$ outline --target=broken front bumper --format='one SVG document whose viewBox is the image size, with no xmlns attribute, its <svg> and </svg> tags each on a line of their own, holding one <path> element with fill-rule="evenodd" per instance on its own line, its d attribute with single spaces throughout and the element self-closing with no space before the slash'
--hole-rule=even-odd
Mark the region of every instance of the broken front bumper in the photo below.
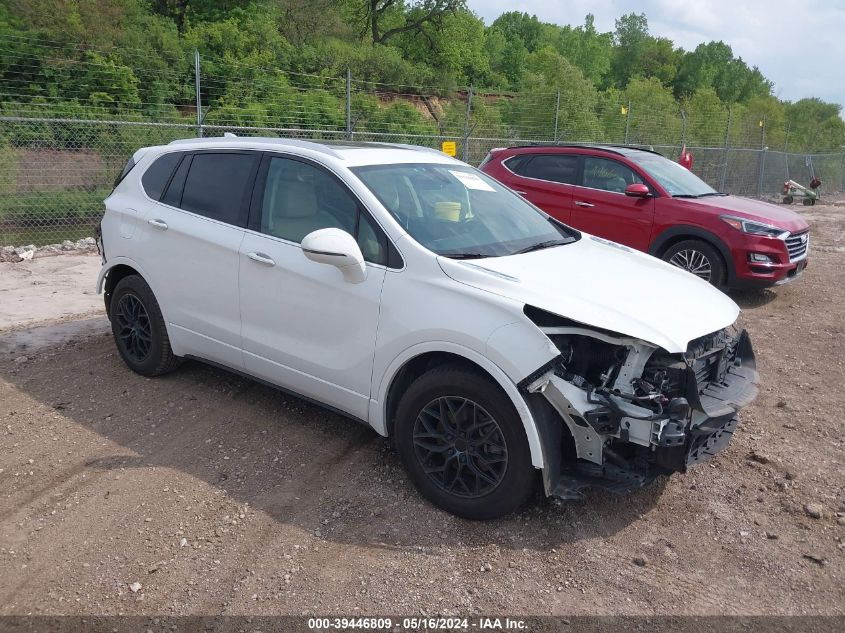
<svg viewBox="0 0 845 633">
<path fill-rule="evenodd" d="M 587 487 L 595 486 L 621 493 L 647 484 L 660 474 L 685 471 L 687 467 L 707 460 L 727 446 L 738 423 L 738 411 L 752 401 L 757 393 L 755 360 L 748 334 L 744 330 L 734 335 L 720 333 L 709 340 L 701 339 L 680 364 L 684 369 L 679 372 L 679 389 L 690 405 L 684 415 L 654 415 L 652 411 L 617 397 L 610 407 L 597 404 L 588 391 L 561 376 L 559 372 L 546 376 L 548 382 L 536 381 L 528 400 L 539 426 L 546 463 L 544 477 L 547 494 L 561 498 L 580 498 Z"/>
</svg>

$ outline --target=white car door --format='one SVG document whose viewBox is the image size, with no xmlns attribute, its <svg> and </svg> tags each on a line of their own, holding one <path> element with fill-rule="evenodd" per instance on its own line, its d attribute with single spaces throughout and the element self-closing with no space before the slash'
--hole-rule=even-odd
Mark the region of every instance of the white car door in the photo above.
<svg viewBox="0 0 845 633">
<path fill-rule="evenodd" d="M 185 153 L 169 182 L 156 199 L 147 204 L 139 246 L 144 270 L 148 275 L 169 323 L 168 327 L 175 354 L 192 355 L 239 369 L 243 367 L 241 349 L 238 286 L 239 251 L 249 210 L 249 198 L 260 160 L 260 153 L 211 150 Z"/>
<path fill-rule="evenodd" d="M 379 316 L 379 305 L 389 251 L 388 239 L 343 182 L 320 166 L 298 158 L 267 154 L 258 173 L 250 226 L 240 248 L 240 305 L 244 362 L 247 372 L 366 421 L 367 417 L 374 352 Z M 362 283 L 347 282 L 337 267 L 307 260 L 299 245 L 303 237 L 315 230 L 330 227 L 343 229 L 355 236 L 367 262 L 367 277 Z"/>
</svg>

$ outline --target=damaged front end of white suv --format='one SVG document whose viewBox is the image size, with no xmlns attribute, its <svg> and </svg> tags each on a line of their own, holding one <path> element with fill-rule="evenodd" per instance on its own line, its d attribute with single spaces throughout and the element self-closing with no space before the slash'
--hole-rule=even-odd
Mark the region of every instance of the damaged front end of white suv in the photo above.
<svg viewBox="0 0 845 633">
<path fill-rule="evenodd" d="M 727 446 L 738 423 L 738 411 L 756 397 L 758 376 L 753 352 L 747 332 L 732 327 L 692 340 L 684 353 L 670 353 L 652 343 L 605 330 L 597 329 L 527 305 L 524 313 L 555 344 L 560 354 L 518 383 L 531 409 L 544 447 L 544 482 L 547 494 L 562 499 L 580 498 L 587 487 L 595 486 L 621 493 L 647 484 L 658 475 L 684 471 L 690 466 L 706 460 Z"/>
</svg>

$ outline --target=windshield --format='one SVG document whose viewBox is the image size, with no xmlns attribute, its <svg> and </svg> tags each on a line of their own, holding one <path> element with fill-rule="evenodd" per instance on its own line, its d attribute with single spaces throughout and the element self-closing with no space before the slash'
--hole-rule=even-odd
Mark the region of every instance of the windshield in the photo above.
<svg viewBox="0 0 845 633">
<path fill-rule="evenodd" d="M 718 194 L 718 192 L 686 168 L 662 156 L 645 152 L 638 152 L 628 157 L 641 167 L 673 197 L 698 197 Z"/>
<path fill-rule="evenodd" d="M 375 195 L 392 215 L 417 242 L 437 254 L 457 258 L 474 258 L 504 256 L 566 244 L 575 241 L 577 233 L 545 215 L 507 188 L 483 174 L 467 166 L 452 164 L 396 164 L 359 167 L 352 170 Z"/>
</svg>

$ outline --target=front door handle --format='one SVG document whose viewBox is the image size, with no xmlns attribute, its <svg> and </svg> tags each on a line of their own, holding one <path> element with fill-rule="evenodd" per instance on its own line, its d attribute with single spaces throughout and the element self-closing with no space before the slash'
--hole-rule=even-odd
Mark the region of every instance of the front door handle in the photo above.
<svg viewBox="0 0 845 633">
<path fill-rule="evenodd" d="M 257 262 L 271 267 L 275 266 L 275 262 L 272 258 L 267 255 L 263 253 L 252 252 L 247 254 L 250 259 Z"/>
<path fill-rule="evenodd" d="M 519 195 L 524 196 L 528 195 L 527 192 L 518 190 L 512 190 Z"/>
<path fill-rule="evenodd" d="M 161 230 L 167 230 L 168 226 L 167 223 L 162 220 L 158 219 L 151 219 L 147 222 L 152 226 Z"/>
<path fill-rule="evenodd" d="M 575 201 L 574 205 L 581 207 L 590 208 L 595 206 L 594 204 L 584 201 Z"/>
</svg>

